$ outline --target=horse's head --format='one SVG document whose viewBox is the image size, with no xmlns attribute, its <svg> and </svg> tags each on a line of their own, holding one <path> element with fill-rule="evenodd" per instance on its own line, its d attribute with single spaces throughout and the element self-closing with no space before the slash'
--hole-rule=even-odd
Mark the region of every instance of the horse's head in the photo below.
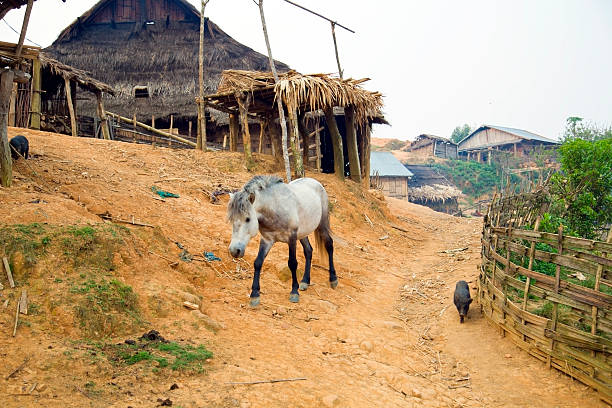
<svg viewBox="0 0 612 408">
<path fill-rule="evenodd" d="M 255 198 L 255 194 L 246 192 L 244 190 L 234 194 L 230 194 L 230 201 L 228 205 L 228 219 L 232 224 L 232 236 L 229 248 L 231 255 L 235 258 L 239 258 L 244 256 L 246 247 L 250 240 L 258 233 L 259 227 L 256 210 L 253 205 Z"/>
</svg>

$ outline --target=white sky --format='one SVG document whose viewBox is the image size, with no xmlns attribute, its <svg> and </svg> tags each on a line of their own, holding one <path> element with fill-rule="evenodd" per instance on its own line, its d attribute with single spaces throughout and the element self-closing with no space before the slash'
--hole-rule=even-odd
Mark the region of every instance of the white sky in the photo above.
<svg viewBox="0 0 612 408">
<path fill-rule="evenodd" d="M 381 91 L 385 96 L 385 113 L 392 126 L 374 126 L 374 136 L 412 139 L 423 132 L 449 137 L 454 127 L 466 123 L 472 125 L 489 124 L 521 128 L 552 138 L 559 137 L 568 116 L 578 116 L 608 127 L 612 121 L 612 0 L 445 0 L 375 1 L 353 0 L 295 0 L 355 30 L 355 35 L 336 27 L 341 63 L 346 77 L 371 78 L 364 86 L 369 89 Z M 329 23 L 280 0 L 264 0 L 264 8 L 274 57 L 302 73 L 337 72 Z M 266 55 L 257 6 L 250 0 L 210 0 L 205 14 L 236 40 Z M 38 0 L 34 4 L 27 38 L 44 47 L 51 44 L 62 29 L 95 4 L 97 0 Z M 25 7 L 7 13 L 5 20 L 19 32 Z M 0 40 L 16 42 L 18 36 L 0 21 Z M 188 0 L 199 9 L 199 0 Z"/>
</svg>

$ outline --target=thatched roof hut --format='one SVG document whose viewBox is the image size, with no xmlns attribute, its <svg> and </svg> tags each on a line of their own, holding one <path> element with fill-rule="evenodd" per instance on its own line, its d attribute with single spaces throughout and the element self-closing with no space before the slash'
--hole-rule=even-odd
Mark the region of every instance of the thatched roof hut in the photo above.
<svg viewBox="0 0 612 408">
<path fill-rule="evenodd" d="M 54 43 L 44 51 L 62 62 L 90 72 L 97 78 L 111 85 L 117 92 L 117 96 L 105 102 L 109 110 L 131 117 L 135 112 L 140 120 L 150 119 L 152 114 L 161 119 L 173 113 L 177 122 L 183 117 L 195 117 L 197 110 L 195 102 L 198 86 L 199 12 L 186 0 L 150 0 L 123 2 L 115 0 L 101 0 L 62 31 Z M 253 70 L 264 70 L 268 68 L 268 58 L 237 42 L 210 20 L 206 18 L 204 59 L 205 67 L 205 87 L 207 93 L 215 92 L 223 70 L 229 68 Z M 147 97 L 135 99 L 135 89 L 138 85 Z M 279 70 L 284 71 L 288 69 L 287 65 L 277 62 Z"/>
<path fill-rule="evenodd" d="M 458 200 L 461 196 L 462 192 L 434 168 L 430 166 L 422 165 L 405 165 L 414 175 L 410 180 L 408 184 L 408 201 L 429 207 L 437 211 L 449 213 L 455 213 L 458 209 Z"/>
<path fill-rule="evenodd" d="M 405 150 L 408 152 L 412 152 L 414 156 L 422 158 L 438 157 L 443 158 L 457 159 L 458 156 L 457 151 L 457 144 L 447 138 L 430 134 L 420 134 Z"/>
</svg>

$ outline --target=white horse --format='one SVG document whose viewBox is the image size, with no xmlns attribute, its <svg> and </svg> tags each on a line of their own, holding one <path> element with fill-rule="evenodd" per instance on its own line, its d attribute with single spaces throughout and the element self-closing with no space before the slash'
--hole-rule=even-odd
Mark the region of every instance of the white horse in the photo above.
<svg viewBox="0 0 612 408">
<path fill-rule="evenodd" d="M 299 290 L 306 290 L 310 284 L 310 274 L 312 254 L 312 248 L 307 236 L 314 232 L 318 248 L 327 251 L 329 262 L 329 279 L 331 288 L 336 288 L 338 281 L 333 263 L 333 242 L 330 231 L 327 193 L 324 188 L 317 180 L 310 178 L 301 178 L 286 184 L 277 176 L 256 176 L 243 186 L 242 190 L 234 194 L 230 194 L 230 201 L 228 207 L 228 219 L 232 224 L 232 237 L 229 248 L 231 255 L 236 258 L 244 256 L 247 244 L 259 232 L 261 236 L 258 255 L 254 263 L 254 275 L 250 303 L 251 307 L 256 307 L 260 301 L 260 274 L 263 262 L 274 243 L 279 241 L 287 243 L 289 248 L 288 266 L 292 274 L 292 288 L 289 300 L 295 303 L 299 301 Z M 302 245 L 306 262 L 303 277 L 298 287 L 297 275 L 296 243 L 298 239 Z"/>
</svg>

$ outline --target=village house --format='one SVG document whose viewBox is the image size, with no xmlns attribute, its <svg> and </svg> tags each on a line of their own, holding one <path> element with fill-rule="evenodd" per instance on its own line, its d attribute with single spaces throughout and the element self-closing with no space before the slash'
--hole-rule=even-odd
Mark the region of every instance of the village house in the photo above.
<svg viewBox="0 0 612 408">
<path fill-rule="evenodd" d="M 446 159 L 457 159 L 458 153 L 457 144 L 446 138 L 429 134 L 421 134 L 411 143 L 407 147 L 404 151 L 411 152 L 411 158 L 424 160 L 436 157 Z"/>
<path fill-rule="evenodd" d="M 434 168 L 427 165 L 406 165 L 406 167 L 413 175 L 408 184 L 408 201 L 421 205 L 426 206 L 436 211 L 445 213 L 454 214 L 458 211 L 458 200 L 462 194 L 460 190 Z"/>
<path fill-rule="evenodd" d="M 370 178 L 371 186 L 382 191 L 385 196 L 406 200 L 408 197 L 408 183 L 413 174 L 390 152 L 372 151 L 370 158 Z"/>
<path fill-rule="evenodd" d="M 487 125 L 483 125 L 469 135 L 458 143 L 458 152 L 460 157 L 469 160 L 474 160 L 480 162 L 486 162 L 490 163 L 493 155 L 497 152 L 503 152 L 510 153 L 517 157 L 525 157 L 536 150 L 553 149 L 560 143 L 558 142 L 525 130 L 499 126 Z"/>
<path fill-rule="evenodd" d="M 55 59 L 88 72 L 94 77 L 110 85 L 116 92 L 116 96 L 104 100 L 107 110 L 175 134 L 179 133 L 193 141 L 196 135 L 197 107 L 195 100 L 198 93 L 198 61 L 200 12 L 186 0 L 101 0 L 62 31 L 54 43 L 44 51 Z M 205 93 L 215 93 L 224 69 L 235 69 L 264 71 L 269 69 L 268 58 L 233 39 L 206 17 L 205 21 L 204 76 Z M 77 111 L 81 120 L 95 116 L 95 112 L 79 99 Z M 209 110 L 207 116 L 213 119 L 208 126 L 215 127 L 214 119 L 218 119 L 227 124 L 227 116 Z M 277 69 L 283 73 L 290 67 L 277 61 Z"/>
</svg>

